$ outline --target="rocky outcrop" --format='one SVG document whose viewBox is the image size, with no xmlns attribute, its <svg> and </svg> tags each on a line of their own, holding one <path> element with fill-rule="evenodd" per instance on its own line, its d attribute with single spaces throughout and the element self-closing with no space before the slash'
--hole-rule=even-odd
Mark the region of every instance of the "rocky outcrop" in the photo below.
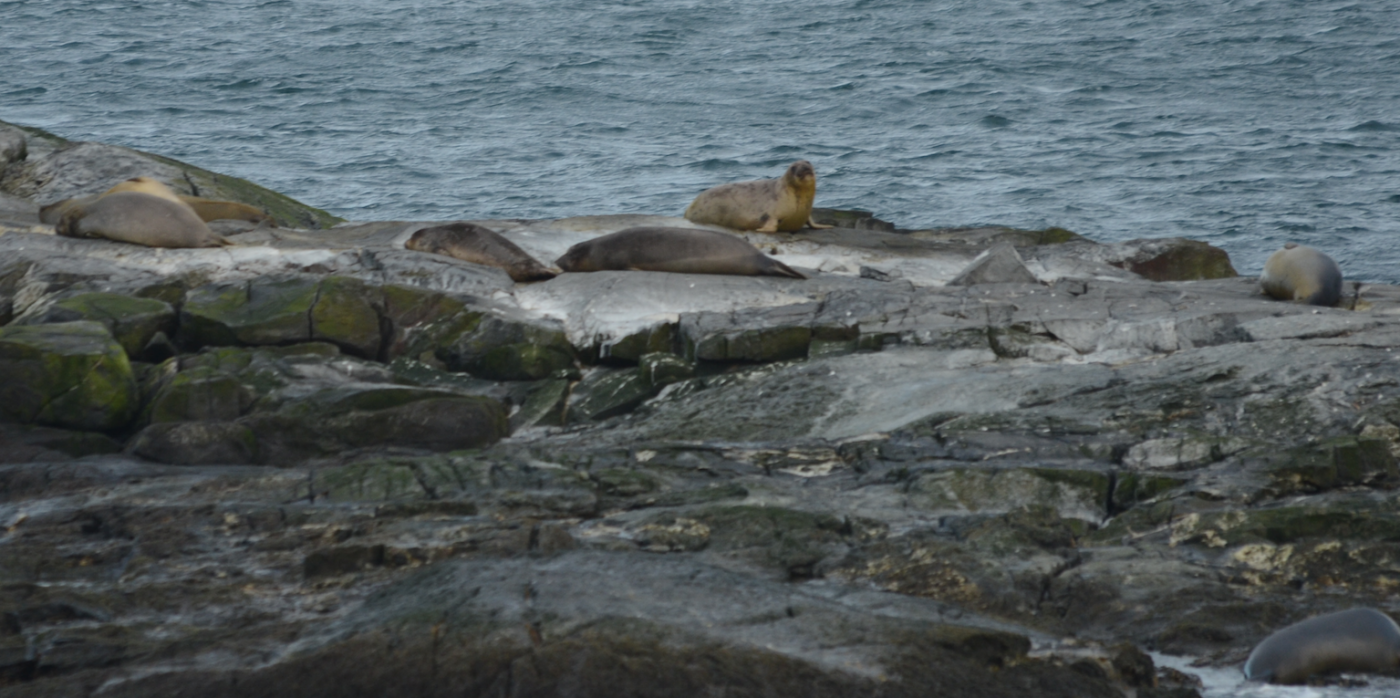
<svg viewBox="0 0 1400 698">
<path fill-rule="evenodd" d="M 104 695 L 621 695 L 809 695 L 1193 695 L 1189 679 L 1154 667 L 1143 648 L 1223 666 L 1242 661 L 1256 640 L 1301 617 L 1360 603 L 1389 610 L 1400 528 L 1393 513 L 1400 449 L 1400 288 L 1352 286 L 1345 310 L 1270 301 L 1215 248 L 1179 239 L 1100 245 L 1062 229 L 898 228 L 861 212 L 823 212 L 834 229 L 744 237 L 810 279 L 602 271 L 516 285 L 500 270 L 402 248 L 423 222 L 372 222 L 321 229 L 296 213 L 276 227 L 229 229 L 233 248 L 164 250 L 54 236 L 37 221 L 38 198 L 98 186 L 98 174 L 151 168 L 166 161 L 26 132 L 27 158 L 9 155 L 0 225 L 0 695 Z M 681 218 L 617 214 L 548 221 L 479 221 L 544 261 L 575 243 L 636 225 L 692 226 Z"/>
</svg>

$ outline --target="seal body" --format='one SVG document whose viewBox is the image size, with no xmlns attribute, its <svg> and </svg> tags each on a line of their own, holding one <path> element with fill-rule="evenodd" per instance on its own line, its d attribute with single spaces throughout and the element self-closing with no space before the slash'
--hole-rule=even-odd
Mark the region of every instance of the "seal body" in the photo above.
<svg viewBox="0 0 1400 698">
<path fill-rule="evenodd" d="M 271 220 L 267 214 L 252 206 L 238 202 L 209 199 L 178 194 L 163 183 L 153 178 L 143 176 L 124 180 L 98 195 L 69 198 L 40 207 L 40 222 L 55 226 L 71 206 L 78 205 L 87 205 L 104 196 L 125 192 L 139 192 L 187 205 L 205 222 L 224 219 L 241 220 L 257 223 Z"/>
<path fill-rule="evenodd" d="M 101 196 L 89 203 L 71 205 L 64 213 L 56 226 L 57 233 L 62 236 L 84 238 L 97 238 L 155 247 L 176 248 L 211 247 L 231 244 L 227 240 L 213 233 L 190 207 L 180 202 L 137 191 L 125 191 Z"/>
<path fill-rule="evenodd" d="M 609 270 L 632 270 L 686 273 L 779 276 L 800 279 L 807 278 L 786 265 L 763 254 L 747 241 L 729 234 L 700 229 L 654 227 L 637 227 L 602 236 L 573 246 L 554 263 L 563 270 L 571 272 L 585 272 Z"/>
<path fill-rule="evenodd" d="M 815 224 L 810 218 L 816 189 L 815 171 L 810 162 L 800 160 L 792 163 L 781 178 L 724 184 L 706 190 L 696 197 L 683 214 L 685 218 L 697 223 L 718 225 L 741 230 L 755 230 L 761 232 L 797 231 L 806 226 L 814 228 L 828 228 L 832 226 Z"/>
<path fill-rule="evenodd" d="M 417 230 L 405 244 L 405 249 L 445 255 L 473 263 L 501 268 L 516 282 L 537 281 L 553 278 L 557 273 L 544 266 L 519 247 L 498 233 L 482 226 L 469 223 L 459 222 Z"/>
<path fill-rule="evenodd" d="M 1288 243 L 1284 248 L 1271 255 L 1266 262 L 1260 280 L 1261 289 L 1266 294 L 1277 299 L 1303 302 L 1311 305 L 1334 306 L 1341 300 L 1343 276 L 1335 260 L 1314 248 Z"/>
<path fill-rule="evenodd" d="M 1387 615 L 1372 608 L 1356 608 L 1348 610 L 1317 616 L 1289 626 L 1270 635 L 1253 650 L 1244 667 L 1246 679 L 1288 684 L 1302 682 L 1313 674 L 1331 671 L 1384 671 L 1394 668 L 1400 658 L 1400 627 Z"/>
</svg>

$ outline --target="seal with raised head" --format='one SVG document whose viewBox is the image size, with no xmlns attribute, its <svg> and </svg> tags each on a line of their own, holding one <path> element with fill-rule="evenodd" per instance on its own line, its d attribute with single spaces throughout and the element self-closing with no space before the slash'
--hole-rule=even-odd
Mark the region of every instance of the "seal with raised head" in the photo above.
<svg viewBox="0 0 1400 698">
<path fill-rule="evenodd" d="M 781 178 L 723 184 L 706 190 L 697 196 L 685 211 L 684 217 L 693 222 L 761 232 L 797 231 L 804 227 L 829 228 L 833 226 L 817 224 L 810 218 L 816 190 L 816 178 L 813 166 L 807 160 L 798 160 L 790 165 Z"/>
<path fill-rule="evenodd" d="M 681 273 L 778 276 L 800 279 L 808 278 L 784 264 L 765 255 L 748 242 L 731 234 L 701 229 L 654 227 L 634 227 L 576 244 L 554 263 L 567 272 L 587 272 L 609 270 L 661 271 Z"/>
<path fill-rule="evenodd" d="M 545 267 L 523 250 L 500 234 L 483 226 L 464 222 L 458 222 L 421 229 L 415 232 L 405 244 L 406 249 L 444 255 L 472 263 L 497 267 L 505 270 L 514 281 L 519 282 L 546 280 L 555 277 L 557 273 Z"/>
<path fill-rule="evenodd" d="M 186 204 L 139 191 L 123 191 L 118 193 L 103 195 L 88 203 L 76 203 L 68 207 L 56 225 L 57 235 L 79 238 L 97 238 L 155 247 L 174 248 L 212 247 L 233 244 L 209 230 L 208 226 Z"/>
<path fill-rule="evenodd" d="M 1287 684 L 1300 683 L 1315 674 L 1334 671 L 1380 672 L 1392 669 L 1400 662 L 1400 628 L 1390 616 L 1371 608 L 1355 608 L 1317 616 L 1286 627 L 1270 635 L 1253 650 L 1244 666 L 1244 674 L 1248 680 Z"/>
<path fill-rule="evenodd" d="M 1327 255 L 1313 248 L 1290 242 L 1269 257 L 1259 281 L 1262 291 L 1273 298 L 1323 306 L 1334 306 L 1341 300 L 1343 276 L 1337 263 Z"/>
</svg>

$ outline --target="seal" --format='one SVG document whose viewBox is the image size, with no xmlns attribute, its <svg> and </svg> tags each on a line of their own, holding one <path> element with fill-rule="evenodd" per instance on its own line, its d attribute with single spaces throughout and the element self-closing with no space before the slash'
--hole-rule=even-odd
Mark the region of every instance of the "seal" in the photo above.
<svg viewBox="0 0 1400 698">
<path fill-rule="evenodd" d="M 74 204 L 68 207 L 55 227 L 58 235 L 79 238 L 97 238 L 155 247 L 174 248 L 213 247 L 233 244 L 210 231 L 206 224 L 186 204 L 139 191 L 123 191 L 118 193 L 103 195 L 87 204 Z"/>
<path fill-rule="evenodd" d="M 241 220 L 257 223 L 271 220 L 270 216 L 257 208 L 238 202 L 209 199 L 178 194 L 166 185 L 151 177 L 142 176 L 124 180 L 98 195 L 68 198 L 40 207 L 40 221 L 55 226 L 72 205 L 87 205 L 101 197 L 122 192 L 137 192 L 144 193 L 187 205 L 205 222 L 224 219 Z"/>
<path fill-rule="evenodd" d="M 1348 610 L 1317 616 L 1289 626 L 1270 635 L 1253 650 L 1244 666 L 1244 674 L 1248 680 L 1290 684 L 1301 683 L 1313 674 L 1332 671 L 1380 672 L 1394 668 L 1400 660 L 1400 626 L 1386 614 L 1371 608 L 1355 608 Z"/>
<path fill-rule="evenodd" d="M 483 226 L 464 222 L 457 222 L 444 225 L 420 229 L 413 234 L 405 244 L 405 249 L 444 255 L 472 263 L 496 267 L 505 270 L 514 281 L 519 282 L 546 280 L 558 275 L 544 266 L 519 247 L 498 233 Z"/>
<path fill-rule="evenodd" d="M 1290 242 L 1269 257 L 1259 281 L 1262 291 L 1275 299 L 1295 301 L 1322 306 L 1335 306 L 1341 300 L 1343 279 L 1340 269 L 1334 260 L 1318 250 Z"/>
<path fill-rule="evenodd" d="M 810 217 L 816 189 L 816 178 L 813 166 L 807 160 L 798 160 L 790 165 L 781 178 L 723 184 L 706 190 L 697 196 L 684 212 L 684 217 L 696 223 L 717 225 L 736 229 L 762 232 L 797 231 L 805 226 L 813 228 L 829 228 L 833 226 L 816 224 Z"/>
<path fill-rule="evenodd" d="M 776 276 L 803 279 L 808 278 L 784 264 L 767 256 L 743 239 L 726 233 L 700 229 L 655 227 L 634 227 L 576 244 L 554 263 L 567 272 L 585 272 L 611 270 L 663 271 L 680 273 Z"/>
</svg>

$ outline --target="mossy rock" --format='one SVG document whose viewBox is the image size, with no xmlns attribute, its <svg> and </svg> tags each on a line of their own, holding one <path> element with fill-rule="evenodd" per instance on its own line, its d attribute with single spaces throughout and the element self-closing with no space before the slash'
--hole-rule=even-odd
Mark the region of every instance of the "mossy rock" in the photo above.
<svg viewBox="0 0 1400 698">
<path fill-rule="evenodd" d="M 697 375 L 697 370 L 694 364 L 670 353 L 657 352 L 643 355 L 639 360 L 638 368 L 643 378 L 654 388 L 659 389 L 668 385 L 693 378 Z"/>
<path fill-rule="evenodd" d="M 200 421 L 196 422 L 161 423 L 150 425 L 134 438 L 131 449 L 134 454 L 162 463 L 184 465 L 250 464 L 258 462 L 257 438 L 247 426 L 230 422 Z"/>
<path fill-rule="evenodd" d="M 775 327 L 714 333 L 698 336 L 685 335 L 686 357 L 696 360 L 719 362 L 773 362 L 806 357 L 812 340 L 812 331 L 810 327 Z"/>
<path fill-rule="evenodd" d="M 1286 506 L 1263 509 L 1205 512 L 1178 517 L 1172 522 L 1172 541 L 1192 543 L 1213 547 L 1265 542 L 1277 545 L 1308 539 L 1351 541 L 1400 541 L 1400 516 L 1383 506 L 1338 503 L 1325 506 Z"/>
<path fill-rule="evenodd" d="M 180 336 L 182 344 L 194 348 L 210 345 L 273 345 L 306 342 L 312 339 L 310 312 L 318 296 L 318 282 L 312 279 L 290 278 L 286 279 L 260 279 L 243 282 L 210 284 L 190 291 L 182 308 Z"/>
<path fill-rule="evenodd" d="M 0 418 L 12 421 L 88 431 L 112 432 L 122 429 L 134 418 L 139 408 L 140 394 L 131 365 L 125 352 L 102 324 L 90 321 L 29 326 L 8 326 L 0 329 Z"/>
<path fill-rule="evenodd" d="M 1153 281 L 1181 281 L 1232 278 L 1238 276 L 1226 252 L 1207 243 L 1183 238 L 1170 238 L 1151 241 L 1135 256 L 1122 262 L 1119 266 Z"/>
<path fill-rule="evenodd" d="M 608 346 L 601 348 L 600 361 L 638 363 L 644 355 L 658 353 L 671 353 L 675 351 L 678 340 L 678 327 L 676 323 L 664 323 L 653 327 L 647 328 L 626 336 Z"/>
<path fill-rule="evenodd" d="M 1179 478 L 1153 475 L 1141 473 L 1128 472 L 1119 474 L 1114 485 L 1112 499 L 1114 510 L 1123 511 L 1155 498 L 1159 495 L 1186 484 L 1190 481 Z"/>
<path fill-rule="evenodd" d="M 456 299 L 438 292 L 417 288 L 394 285 L 387 285 L 382 288 L 383 306 L 383 315 L 392 330 L 383 351 L 387 360 L 406 355 L 415 358 L 432 347 L 417 347 L 417 353 L 412 352 L 419 338 L 426 336 L 431 344 L 432 328 L 443 329 L 440 324 L 445 319 L 456 317 L 467 309 L 465 304 Z M 481 313 L 467 313 L 466 317 L 473 328 L 481 317 Z M 452 337 L 459 335 L 468 327 L 458 327 Z"/>
<path fill-rule="evenodd" d="M 572 423 L 600 420 L 630 412 L 657 392 L 657 391 L 638 368 L 613 371 L 598 371 L 590 375 L 574 387 L 567 410 L 567 420 Z"/>
<path fill-rule="evenodd" d="M 153 399 L 150 414 L 150 423 L 194 421 L 232 421 L 243 415 L 251 406 L 256 396 L 235 376 L 207 366 L 198 366 L 179 373 L 161 388 Z"/>
<path fill-rule="evenodd" d="M 778 507 L 740 505 L 709 508 L 687 514 L 710 528 L 709 545 L 711 550 L 739 552 L 765 565 L 780 568 L 796 579 L 811 576 L 817 563 L 833 552 L 843 539 L 852 532 L 847 522 L 834 516 Z"/>
<path fill-rule="evenodd" d="M 385 332 L 379 309 L 383 303 L 383 295 L 380 288 L 371 286 L 355 278 L 332 276 L 324 279 L 318 285 L 316 299 L 310 310 L 310 339 L 334 343 L 350 354 L 369 359 L 380 359 Z"/>
<path fill-rule="evenodd" d="M 603 494 L 619 497 L 632 497 L 651 493 L 659 489 L 662 485 L 656 476 L 646 471 L 629 468 L 607 468 L 590 474 L 590 478 L 596 483 Z"/>
<path fill-rule="evenodd" d="M 578 376 L 574 350 L 561 327 L 516 321 L 490 315 L 478 316 L 476 323 L 464 317 L 461 324 L 469 329 L 435 350 L 436 355 L 449 370 L 464 371 L 481 378 L 500 381 L 536 380 Z"/>
<path fill-rule="evenodd" d="M 572 382 L 567 379 L 547 379 L 537 382 L 529 391 L 519 410 L 511 416 L 511 432 L 534 426 L 563 426 L 566 407 Z"/>
<path fill-rule="evenodd" d="M 40 316 L 24 321 L 24 324 L 33 324 L 89 320 L 99 322 L 106 327 L 131 359 L 139 358 L 157 333 L 174 335 L 176 315 L 172 306 L 163 301 L 111 293 L 88 293 L 67 298 L 53 304 Z"/>
<path fill-rule="evenodd" d="M 920 507 L 935 510 L 954 510 L 988 513 L 1002 513 L 1028 506 L 1047 506 L 1062 517 L 1079 519 L 1096 523 L 1106 517 L 1110 477 L 1099 471 L 1046 468 L 988 469 L 954 468 L 921 475 L 911 482 L 909 490 Z"/>
<path fill-rule="evenodd" d="M 1394 481 L 1398 474 L 1396 460 L 1386 440 L 1344 436 L 1320 440 L 1316 443 L 1289 450 L 1283 462 L 1271 466 L 1269 473 L 1275 484 L 1285 492 L 1313 492 L 1379 481 Z"/>
</svg>

